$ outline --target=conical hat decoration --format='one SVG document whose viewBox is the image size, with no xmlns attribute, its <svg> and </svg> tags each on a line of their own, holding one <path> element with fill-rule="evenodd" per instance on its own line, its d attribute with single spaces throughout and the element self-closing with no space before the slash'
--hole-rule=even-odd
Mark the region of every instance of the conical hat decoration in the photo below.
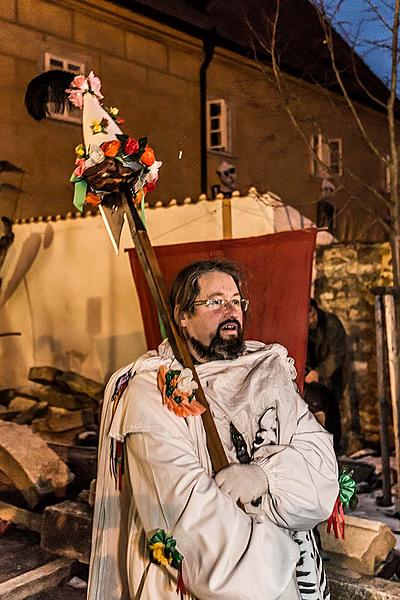
<svg viewBox="0 0 400 600">
<path fill-rule="evenodd" d="M 117 139 L 117 134 L 122 134 L 122 130 L 101 105 L 97 97 L 90 93 L 85 93 L 83 99 L 83 138 L 86 150 L 89 154 L 91 145 L 100 147 L 102 143 L 111 141 Z"/>
<path fill-rule="evenodd" d="M 154 151 L 147 143 L 147 138 L 143 137 L 138 140 L 122 133 L 119 125 L 124 122 L 119 116 L 119 110 L 115 107 L 107 108 L 102 105 L 101 82 L 92 71 L 87 77 L 81 75 L 75 76 L 66 92 L 71 104 L 83 110 L 83 137 L 84 143 L 76 147 L 76 167 L 70 180 L 75 184 L 74 205 L 82 212 L 85 203 L 96 205 L 101 204 L 109 192 L 115 192 L 123 180 L 129 182 L 133 193 L 142 197 L 149 191 L 153 191 L 158 177 L 158 171 L 162 163 L 155 160 Z"/>
</svg>

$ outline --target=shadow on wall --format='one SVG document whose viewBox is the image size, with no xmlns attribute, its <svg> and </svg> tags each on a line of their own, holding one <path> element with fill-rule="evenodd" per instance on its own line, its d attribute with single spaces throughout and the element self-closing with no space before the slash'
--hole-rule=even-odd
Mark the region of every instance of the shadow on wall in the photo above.
<svg viewBox="0 0 400 600">
<path fill-rule="evenodd" d="M 104 374 L 104 381 L 107 381 L 114 371 L 134 361 L 147 350 L 145 339 L 142 331 L 139 331 L 131 333 L 101 338 L 95 340 L 95 346 L 100 360 L 102 371 Z"/>
<path fill-rule="evenodd" d="M 22 245 L 21 251 L 13 272 L 4 291 L 1 303 L 3 306 L 10 299 L 17 289 L 20 283 L 30 270 L 36 259 L 43 241 L 43 248 L 46 249 L 50 247 L 54 237 L 54 232 L 52 226 L 48 224 L 43 234 L 37 233 L 31 233 Z"/>
</svg>

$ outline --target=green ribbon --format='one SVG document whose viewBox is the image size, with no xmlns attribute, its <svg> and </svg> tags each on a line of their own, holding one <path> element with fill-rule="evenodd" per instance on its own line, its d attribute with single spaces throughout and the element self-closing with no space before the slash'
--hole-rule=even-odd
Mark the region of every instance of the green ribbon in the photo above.
<svg viewBox="0 0 400 600">
<path fill-rule="evenodd" d="M 342 471 L 339 477 L 339 497 L 344 507 L 348 508 L 350 503 L 355 495 L 356 493 L 356 483 L 351 476 L 352 473 L 349 473 L 345 471 Z"/>
<path fill-rule="evenodd" d="M 156 543 L 162 543 L 164 547 L 163 552 L 164 555 L 167 560 L 171 559 L 170 563 L 172 567 L 178 569 L 183 559 L 183 555 L 176 549 L 176 540 L 172 536 L 167 534 L 164 529 L 158 529 L 148 541 L 148 545 L 149 547 Z M 150 549 L 150 560 L 158 565 L 158 561 L 155 560 Z"/>
<path fill-rule="evenodd" d="M 83 207 L 85 203 L 85 200 L 87 192 L 87 184 L 86 180 L 82 177 L 78 177 L 73 173 L 70 179 L 70 182 L 74 183 L 74 196 L 73 203 L 77 209 L 81 212 L 83 211 Z"/>
</svg>

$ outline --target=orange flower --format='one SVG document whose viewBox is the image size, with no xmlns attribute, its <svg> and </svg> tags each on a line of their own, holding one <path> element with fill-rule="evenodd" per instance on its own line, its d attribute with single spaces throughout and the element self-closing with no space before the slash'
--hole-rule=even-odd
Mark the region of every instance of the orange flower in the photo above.
<svg viewBox="0 0 400 600">
<path fill-rule="evenodd" d="M 140 159 L 141 162 L 145 165 L 149 167 L 150 166 L 154 163 L 155 159 L 155 157 L 153 149 L 148 145 L 146 145 L 145 150 Z"/>
<path fill-rule="evenodd" d="M 115 157 L 121 145 L 120 141 L 116 140 L 114 140 L 107 142 L 105 142 L 101 145 L 101 149 L 106 157 Z"/>
<path fill-rule="evenodd" d="M 160 366 L 157 377 L 157 385 L 162 394 L 162 400 L 164 405 L 170 410 L 180 417 L 195 416 L 199 415 L 205 412 L 206 408 L 193 398 L 193 394 L 181 391 L 176 387 L 179 379 L 178 375 L 174 376 L 171 380 L 168 387 L 170 391 L 173 387 L 172 393 L 167 393 L 166 370 L 165 366 Z M 189 400 L 192 396 L 193 399 Z"/>
<path fill-rule="evenodd" d="M 99 205 L 101 201 L 100 197 L 96 194 L 92 192 L 90 192 L 86 195 L 85 202 L 94 206 L 95 206 Z"/>
</svg>

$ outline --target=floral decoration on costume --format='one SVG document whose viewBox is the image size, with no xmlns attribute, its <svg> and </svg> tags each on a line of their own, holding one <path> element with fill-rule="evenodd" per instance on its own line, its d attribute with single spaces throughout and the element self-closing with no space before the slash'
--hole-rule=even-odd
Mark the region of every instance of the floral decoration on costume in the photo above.
<svg viewBox="0 0 400 600">
<path fill-rule="evenodd" d="M 186 590 L 184 584 L 182 576 L 182 568 L 183 556 L 176 547 L 176 541 L 171 534 L 167 534 L 164 529 L 159 529 L 148 539 L 148 547 L 150 555 L 150 561 L 157 565 L 171 566 L 178 570 L 177 593 L 181 593 L 181 598 L 186 594 Z"/>
<path fill-rule="evenodd" d="M 347 508 L 355 509 L 358 501 L 356 493 L 356 483 L 352 477 L 354 471 L 349 471 L 344 467 L 341 471 L 339 477 L 339 494 L 337 498 L 331 515 L 328 520 L 327 529 L 328 534 L 333 529 L 336 538 L 342 537 L 343 540 L 345 536 L 345 516 L 343 507 Z"/>
<path fill-rule="evenodd" d="M 96 117 L 89 120 L 89 128 L 95 139 L 99 136 L 104 140 L 96 146 L 96 141 L 77 146 L 75 150 L 77 157 L 75 163 L 75 168 L 70 180 L 75 185 L 74 204 L 81 212 L 85 204 L 96 205 L 107 202 L 107 194 L 115 191 L 116 182 L 128 182 L 132 188 L 136 204 L 144 201 L 145 193 L 154 191 L 158 177 L 158 172 L 162 163 L 156 160 L 153 148 L 147 144 L 147 137 L 136 139 L 122 133 L 117 125 L 123 124 L 125 120 L 120 117 L 118 107 L 105 107 L 100 102 L 103 97 L 101 93 L 101 80 L 91 72 L 87 77 L 80 75 L 74 77 L 69 88 L 65 90 L 71 103 L 76 107 L 82 109 L 85 103 L 85 94 L 94 96 L 98 103 L 94 113 Z M 115 131 L 110 131 L 112 123 Z M 84 127 L 85 125 L 85 110 L 84 112 Z M 97 167 L 91 171 L 91 167 Z"/>
<path fill-rule="evenodd" d="M 195 398 L 194 391 L 198 388 L 197 384 L 193 379 L 192 371 L 188 368 L 181 370 L 166 370 L 166 366 L 161 366 L 158 371 L 157 382 L 158 387 L 162 394 L 163 404 L 170 410 L 181 417 L 196 416 L 205 412 L 206 408 L 199 403 Z"/>
</svg>

